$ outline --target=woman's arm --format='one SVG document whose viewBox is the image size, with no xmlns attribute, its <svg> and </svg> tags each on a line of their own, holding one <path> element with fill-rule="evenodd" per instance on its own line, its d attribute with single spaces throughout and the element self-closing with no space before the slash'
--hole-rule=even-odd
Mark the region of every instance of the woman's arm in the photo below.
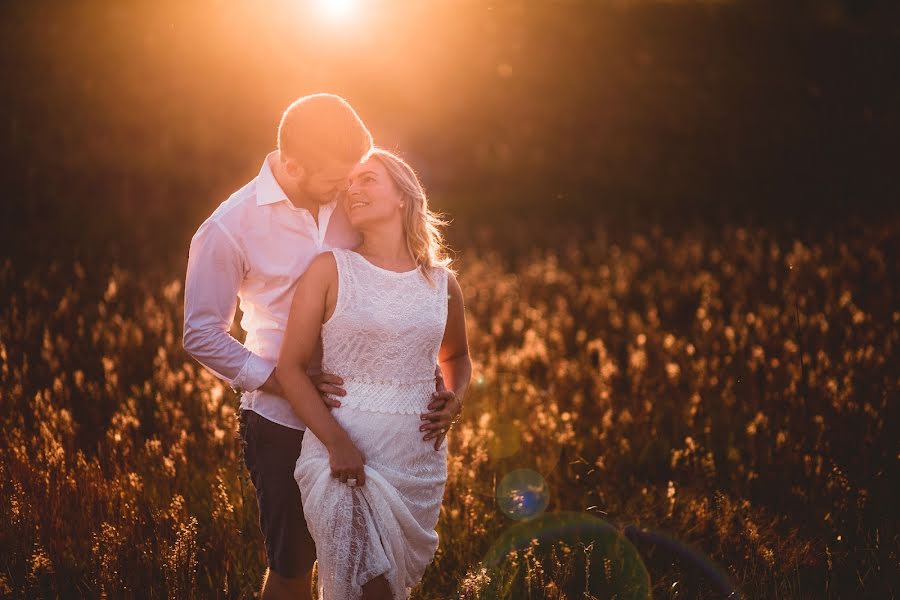
<svg viewBox="0 0 900 600">
<path fill-rule="evenodd" d="M 451 273 L 448 277 L 448 291 L 449 295 L 447 321 L 438 359 L 440 370 L 443 375 L 443 382 L 447 389 L 435 392 L 429 408 L 441 406 L 440 409 L 422 415 L 422 419 L 430 422 L 422 425 L 420 431 L 427 432 L 423 439 L 428 440 L 435 438 L 435 451 L 439 448 L 451 424 L 461 411 L 463 398 L 470 382 L 472 369 L 467 340 L 464 303 L 462 292 L 456 277 Z"/>
<path fill-rule="evenodd" d="M 302 275 L 296 287 L 276 368 L 275 375 L 285 397 L 295 412 L 329 451 L 332 475 L 346 482 L 347 478 L 356 478 L 358 486 L 364 484 L 363 456 L 353 444 L 348 434 L 332 416 L 329 409 L 322 403 L 318 390 L 307 373 L 307 369 L 314 359 L 323 321 L 333 313 L 337 292 L 337 267 L 332 253 L 323 253 L 314 259 L 307 271 Z"/>
</svg>

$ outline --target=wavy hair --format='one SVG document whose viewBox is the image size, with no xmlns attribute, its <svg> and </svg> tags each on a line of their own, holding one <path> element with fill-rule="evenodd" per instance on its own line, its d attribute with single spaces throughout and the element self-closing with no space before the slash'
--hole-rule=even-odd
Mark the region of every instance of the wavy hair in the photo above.
<svg viewBox="0 0 900 600">
<path fill-rule="evenodd" d="M 396 186 L 401 192 L 404 203 L 403 216 L 403 228 L 406 238 L 407 248 L 428 282 L 433 283 L 431 271 L 432 267 L 443 267 L 453 272 L 450 266 L 452 262 L 441 229 L 449 224 L 441 214 L 429 210 L 426 193 L 414 169 L 400 157 L 384 149 L 376 147 L 371 150 L 367 156 L 377 159 L 384 167 Z"/>
</svg>

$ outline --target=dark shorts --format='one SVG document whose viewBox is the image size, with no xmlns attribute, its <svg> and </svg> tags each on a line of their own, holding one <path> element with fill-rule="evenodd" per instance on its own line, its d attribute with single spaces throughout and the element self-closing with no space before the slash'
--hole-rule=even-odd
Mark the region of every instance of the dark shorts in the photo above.
<svg viewBox="0 0 900 600">
<path fill-rule="evenodd" d="M 259 525 L 264 538 L 269 569 L 282 577 L 293 578 L 310 571 L 316 559 L 315 546 L 304 517 L 299 488 L 293 476 L 295 464 L 300 454 L 302 438 L 304 432 L 272 422 L 251 410 L 240 410 L 240 433 L 243 445 L 244 461 L 248 469 L 256 492 L 259 509 Z"/>
</svg>

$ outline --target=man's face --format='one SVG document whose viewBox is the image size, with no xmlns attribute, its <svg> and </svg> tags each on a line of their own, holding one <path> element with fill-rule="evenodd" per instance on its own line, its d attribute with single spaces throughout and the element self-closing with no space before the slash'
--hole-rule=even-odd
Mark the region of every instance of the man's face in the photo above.
<svg viewBox="0 0 900 600">
<path fill-rule="evenodd" d="M 299 179 L 298 186 L 306 196 L 322 204 L 326 204 L 338 198 L 339 195 L 347 191 L 350 180 L 350 175 L 357 163 L 352 163 L 330 160 L 318 166 L 315 170 L 311 169 L 304 172 Z"/>
</svg>

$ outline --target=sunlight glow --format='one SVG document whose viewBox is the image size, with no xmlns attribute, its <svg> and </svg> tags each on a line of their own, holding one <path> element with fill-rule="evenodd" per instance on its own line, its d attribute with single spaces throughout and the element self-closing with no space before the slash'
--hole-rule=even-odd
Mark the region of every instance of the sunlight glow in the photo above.
<svg viewBox="0 0 900 600">
<path fill-rule="evenodd" d="M 353 16 L 357 8 L 357 0 L 317 0 L 318 8 L 321 15 L 330 21 L 337 22 L 345 21 Z"/>
</svg>

